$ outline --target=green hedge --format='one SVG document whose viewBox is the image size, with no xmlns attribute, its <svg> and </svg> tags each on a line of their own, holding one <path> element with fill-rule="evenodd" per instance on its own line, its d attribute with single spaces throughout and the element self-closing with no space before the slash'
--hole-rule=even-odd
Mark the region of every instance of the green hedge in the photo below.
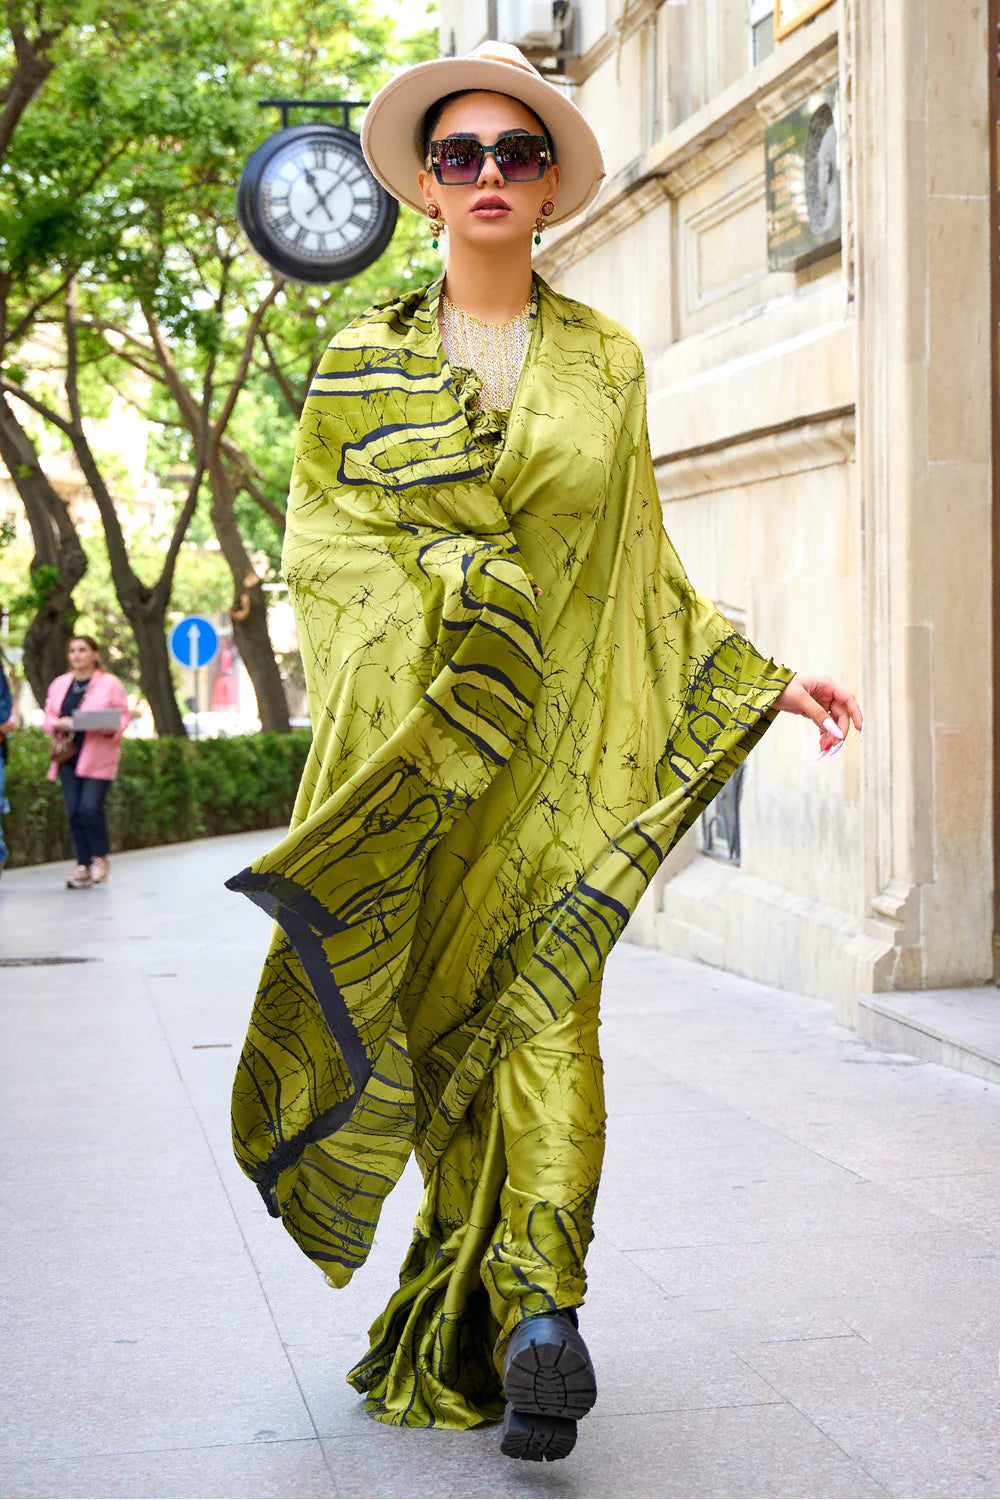
<svg viewBox="0 0 1000 1500">
<path fill-rule="evenodd" d="M 123 740 L 120 772 L 108 796 L 107 808 L 112 851 L 133 849 L 215 835 L 286 825 L 312 738 L 307 731 L 295 731 L 288 735 L 263 733 L 242 737 L 192 741 L 173 738 Z M 41 730 L 19 730 L 10 737 L 7 767 L 7 795 L 11 811 L 3 820 L 10 868 L 73 857 L 59 784 L 46 781 L 50 740 Z"/>
</svg>

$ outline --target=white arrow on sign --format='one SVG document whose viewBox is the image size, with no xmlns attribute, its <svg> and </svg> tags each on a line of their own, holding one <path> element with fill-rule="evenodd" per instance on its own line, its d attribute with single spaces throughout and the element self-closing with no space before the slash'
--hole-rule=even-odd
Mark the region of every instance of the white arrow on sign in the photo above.
<svg viewBox="0 0 1000 1500">
<path fill-rule="evenodd" d="M 193 669 L 196 667 L 199 655 L 199 627 L 193 620 L 189 627 L 188 633 L 189 645 L 189 666 Z"/>
</svg>

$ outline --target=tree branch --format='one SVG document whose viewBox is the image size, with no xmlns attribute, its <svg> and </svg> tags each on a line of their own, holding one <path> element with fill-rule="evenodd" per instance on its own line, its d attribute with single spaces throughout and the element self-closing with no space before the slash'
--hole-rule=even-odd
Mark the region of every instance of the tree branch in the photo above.
<svg viewBox="0 0 1000 1500">
<path fill-rule="evenodd" d="M 0 375 L 0 390 L 24 403 L 61 431 L 69 438 L 72 438 L 72 428 L 70 423 L 53 409 L 22 387 L 5 376 Z"/>
<path fill-rule="evenodd" d="M 114 501 L 106 485 L 85 432 L 78 388 L 78 343 L 76 317 L 76 286 L 72 281 L 66 295 L 64 326 L 66 345 L 65 388 L 70 415 L 68 430 L 73 449 L 100 513 L 115 588 L 123 602 L 126 594 L 144 588 L 132 568 Z"/>
<path fill-rule="evenodd" d="M 284 277 L 276 277 L 269 291 L 256 308 L 249 322 L 236 372 L 231 383 L 221 411 L 213 426 L 213 438 L 216 443 L 225 431 L 246 378 L 258 332 L 264 316 L 285 284 Z"/>
<path fill-rule="evenodd" d="M 263 492 L 237 463 L 237 471 L 234 476 L 234 482 L 238 490 L 245 491 L 274 523 L 280 534 L 284 535 L 285 525 L 285 517 L 281 511 Z"/>
<path fill-rule="evenodd" d="M 161 373 L 157 376 L 168 388 L 189 432 L 195 437 L 201 428 L 201 415 L 195 402 L 180 376 L 151 308 L 144 301 L 142 310 L 152 341 L 156 359 Z"/>
<path fill-rule="evenodd" d="M 3 108 L 0 114 L 0 162 L 6 157 L 16 128 L 27 107 L 45 84 L 54 67 L 53 59 L 47 54 L 68 22 L 56 30 L 40 32 L 34 40 L 28 37 L 22 25 L 11 21 L 9 29 L 15 55 L 15 67 L 0 96 Z"/>
<path fill-rule="evenodd" d="M 157 603 L 166 607 L 172 591 L 174 574 L 181 546 L 196 509 L 200 489 L 206 468 L 207 452 L 204 445 L 198 457 L 197 465 L 183 505 L 177 516 L 166 552 L 162 569 L 152 591 Z"/>
<path fill-rule="evenodd" d="M 261 334 L 261 343 L 267 358 L 267 367 L 292 413 L 296 417 L 300 416 L 305 397 L 305 391 L 300 395 L 292 385 L 271 349 L 266 332 Z"/>
</svg>

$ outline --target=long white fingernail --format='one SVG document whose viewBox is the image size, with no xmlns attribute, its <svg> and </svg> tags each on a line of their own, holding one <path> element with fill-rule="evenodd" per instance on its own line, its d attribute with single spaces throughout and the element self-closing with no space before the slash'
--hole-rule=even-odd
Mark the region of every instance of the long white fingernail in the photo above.
<svg viewBox="0 0 1000 1500">
<path fill-rule="evenodd" d="M 822 727 L 838 739 L 843 740 L 843 732 L 832 718 L 828 716 L 823 720 Z"/>
<path fill-rule="evenodd" d="M 862 743 L 863 741 L 865 729 L 865 725 L 864 720 L 861 727 L 859 734 L 859 743 Z"/>
</svg>

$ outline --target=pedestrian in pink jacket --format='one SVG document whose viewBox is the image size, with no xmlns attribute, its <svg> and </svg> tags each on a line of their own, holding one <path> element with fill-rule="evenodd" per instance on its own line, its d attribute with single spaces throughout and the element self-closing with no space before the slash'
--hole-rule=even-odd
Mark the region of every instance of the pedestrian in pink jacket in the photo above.
<svg viewBox="0 0 1000 1500">
<path fill-rule="evenodd" d="M 104 805 L 107 792 L 118 772 L 121 738 L 130 720 L 125 690 L 119 679 L 101 668 L 99 646 L 91 636 L 73 636 L 68 645 L 69 671 L 53 679 L 46 696 L 44 727 L 54 740 L 48 780 L 60 779 L 77 863 L 66 884 L 71 889 L 87 888 L 106 882 L 109 872 L 109 839 Z M 74 732 L 72 717 L 77 710 L 120 709 L 120 727 Z"/>
</svg>

